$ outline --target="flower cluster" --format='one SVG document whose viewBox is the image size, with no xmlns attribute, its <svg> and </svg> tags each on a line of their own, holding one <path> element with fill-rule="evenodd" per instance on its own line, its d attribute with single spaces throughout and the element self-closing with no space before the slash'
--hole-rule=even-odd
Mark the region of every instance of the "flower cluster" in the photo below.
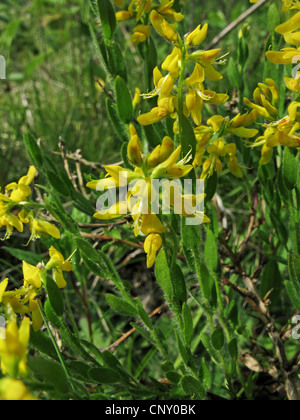
<svg viewBox="0 0 300 420">
<path fill-rule="evenodd" d="M 6 232 L 4 240 L 9 239 L 13 232 L 14 228 L 21 233 L 23 232 L 24 224 L 28 224 L 31 234 L 31 239 L 35 239 L 40 237 L 40 235 L 49 235 L 57 239 L 60 239 L 60 231 L 53 225 L 46 221 L 36 217 L 36 211 L 31 209 L 33 203 L 28 202 L 32 192 L 30 186 L 34 179 L 36 174 L 36 170 L 34 166 L 31 166 L 26 176 L 22 177 L 18 182 L 19 183 L 13 182 L 6 186 L 5 190 L 5 194 L 0 193 L 0 228 L 6 226 Z"/>
<path fill-rule="evenodd" d="M 222 75 L 214 68 L 214 64 L 218 64 L 223 63 L 222 57 L 218 57 L 221 49 L 190 51 L 201 44 L 206 39 L 208 27 L 206 23 L 202 28 L 200 24 L 193 32 L 186 35 L 183 42 L 178 33 L 170 26 L 165 26 L 163 20 L 158 16 L 156 12 L 152 12 L 151 16 L 151 20 L 158 33 L 169 41 L 174 44 L 174 48 L 171 54 L 165 60 L 162 65 L 162 69 L 166 74 L 162 74 L 158 67 L 155 68 L 153 76 L 155 88 L 153 92 L 143 95 L 146 99 L 158 96 L 157 107 L 153 108 L 150 112 L 139 116 L 138 120 L 141 125 L 149 125 L 157 122 L 168 116 L 175 118 L 180 110 L 180 96 L 184 95 L 183 102 L 183 112 L 186 117 L 191 116 L 196 125 L 200 125 L 202 121 L 202 110 L 205 103 L 216 105 L 224 104 L 229 98 L 227 94 L 219 94 L 213 91 L 205 89 L 204 84 L 205 78 L 214 81 L 222 80 Z M 184 79 L 186 66 L 190 64 L 194 67 L 190 77 Z"/>
<path fill-rule="evenodd" d="M 173 22 L 181 22 L 184 18 L 183 14 L 176 12 L 173 8 L 174 0 L 160 0 L 160 6 L 153 7 L 151 0 L 131 0 L 127 8 L 124 9 L 124 0 L 114 0 L 115 4 L 123 9 L 123 10 L 117 12 L 116 17 L 118 22 L 122 22 L 134 18 L 138 25 L 133 30 L 133 35 L 131 36 L 134 46 L 146 41 L 151 34 L 151 26 L 147 23 L 149 19 L 149 15 L 151 11 L 155 12 L 164 23 L 165 21 L 165 26 L 169 25 L 165 18 Z"/>
<path fill-rule="evenodd" d="M 296 0 L 283 0 L 283 11 L 287 11 L 290 9 L 295 9 L 299 10 L 289 19 L 284 23 L 280 25 L 276 28 L 276 32 L 280 34 L 284 37 L 286 43 L 292 45 L 285 48 L 280 51 L 268 51 L 266 54 L 267 58 L 274 64 L 297 64 L 300 60 L 300 30 L 299 32 L 300 25 L 300 2 Z M 295 77 L 289 78 L 285 77 L 285 82 L 289 90 L 296 92 L 300 92 L 300 73 L 298 72 Z"/>
<path fill-rule="evenodd" d="M 43 293 L 47 277 L 51 271 L 52 276 L 59 289 L 66 287 L 66 282 L 64 278 L 63 272 L 68 272 L 73 270 L 72 264 L 64 259 L 63 255 L 52 246 L 49 251 L 50 258 L 47 264 L 41 263 L 36 267 L 23 261 L 22 272 L 23 270 L 23 286 L 17 289 L 9 290 L 9 279 L 3 280 L 0 284 L 0 308 L 5 317 L 8 321 L 5 331 L 5 339 L 0 339 L 0 368 L 2 373 L 8 377 L 0 380 L 0 400 L 6 400 L 13 396 L 13 399 L 22 400 L 30 400 L 35 398 L 31 396 L 22 382 L 16 379 L 28 375 L 27 364 L 28 345 L 30 337 L 30 324 L 35 332 L 41 328 L 43 321 L 40 297 Z M 18 316 L 24 317 L 19 325 L 18 321 Z"/>
<path fill-rule="evenodd" d="M 107 209 L 99 211 L 93 216 L 101 220 L 108 220 L 118 218 L 130 214 L 134 222 L 133 225 L 135 236 L 141 235 L 146 237 L 144 247 L 147 257 L 147 265 L 150 269 L 155 261 L 157 253 L 162 245 L 162 236 L 167 230 L 159 216 L 160 210 L 160 193 L 152 187 L 155 180 L 162 180 L 162 186 L 169 180 L 178 180 L 190 173 L 194 166 L 187 163 L 191 159 L 190 155 L 180 160 L 181 145 L 175 150 L 173 141 L 168 137 L 164 138 L 161 145 L 157 146 L 150 154 L 145 155 L 139 136 L 134 126 L 130 125 L 131 140 L 128 145 L 128 157 L 131 163 L 135 166 L 134 170 L 125 169 L 120 166 L 106 166 L 107 177 L 100 180 L 91 181 L 87 186 L 92 189 L 100 191 L 120 189 L 120 196 L 122 188 L 126 187 L 122 194 L 123 198 L 118 201 L 114 199 L 112 205 Z M 175 191 L 169 189 L 168 203 L 171 208 L 183 217 L 188 217 L 203 223 L 210 221 L 195 205 L 196 197 L 192 195 L 183 195 L 181 189 L 175 185 Z M 204 195 L 197 199 L 203 202 Z"/>
<path fill-rule="evenodd" d="M 273 80 L 267 79 L 265 84 L 259 84 L 259 86 L 254 93 L 255 103 L 250 102 L 246 97 L 245 101 L 247 105 L 257 111 L 264 119 L 270 121 L 264 124 L 265 128 L 265 132 L 262 136 L 258 137 L 252 147 L 262 146 L 262 156 L 260 162 L 261 166 L 269 163 L 273 155 L 273 148 L 280 145 L 284 146 L 300 148 L 300 114 L 298 110 L 300 103 L 295 101 L 290 104 L 288 108 L 288 115 L 283 118 L 280 118 L 278 109 L 279 105 L 279 96 L 277 87 Z"/>
<path fill-rule="evenodd" d="M 254 102 L 244 98 L 246 104 L 264 118 L 265 122 L 264 126 L 265 130 L 263 135 L 257 138 L 252 147 L 262 146 L 262 150 L 260 164 L 263 165 L 269 163 L 273 155 L 273 149 L 279 145 L 284 146 L 300 148 L 300 115 L 297 110 L 300 106 L 300 102 L 292 101 L 288 107 L 288 114 L 282 118 L 279 111 L 280 107 L 280 97 L 278 88 L 272 79 L 266 79 L 265 84 L 260 83 L 253 94 Z M 300 62 L 300 30 L 300 11 L 295 14 L 287 21 L 276 28 L 276 32 L 284 36 L 286 42 L 297 47 L 290 46 L 279 51 L 268 51 L 266 54 L 268 60 L 275 64 L 290 64 Z M 292 78 L 285 78 L 285 83 L 288 89 L 293 92 L 300 92 L 300 73 L 296 72 Z M 287 11 L 290 9 L 296 9 L 300 10 L 300 2 L 292 0 L 283 0 L 283 11 Z"/>
<path fill-rule="evenodd" d="M 231 120 L 220 115 L 215 115 L 208 120 L 206 126 L 200 126 L 194 129 L 197 141 L 197 147 L 196 156 L 194 162 L 194 166 L 201 166 L 203 169 L 201 177 L 202 179 L 212 175 L 215 169 L 219 173 L 222 171 L 223 167 L 220 157 L 224 158 L 231 173 L 238 178 L 242 178 L 243 174 L 236 155 L 237 153 L 237 147 L 235 143 L 225 144 L 223 138 L 227 134 L 237 136 L 243 138 L 252 138 L 258 134 L 258 130 L 249 128 L 246 128 L 256 121 L 258 113 L 255 109 L 251 113 L 239 114 Z M 211 142 L 215 136 L 219 137 L 215 141 Z M 205 153 L 209 153 L 209 157 L 205 157 Z"/>
<path fill-rule="evenodd" d="M 9 283 L 9 279 L 3 280 L 0 284 L 0 303 L 9 317 L 10 313 L 25 315 L 31 315 L 32 321 L 32 325 L 35 331 L 39 330 L 43 322 L 40 311 L 39 304 L 40 303 L 39 296 L 45 284 L 46 277 L 51 270 L 53 278 L 57 285 L 61 289 L 67 286 L 62 272 L 73 270 L 72 264 L 64 259 L 63 255 L 52 246 L 49 251 L 50 259 L 46 266 L 43 262 L 36 267 L 23 261 L 22 272 L 23 270 L 23 286 L 18 289 L 7 291 Z"/>
</svg>

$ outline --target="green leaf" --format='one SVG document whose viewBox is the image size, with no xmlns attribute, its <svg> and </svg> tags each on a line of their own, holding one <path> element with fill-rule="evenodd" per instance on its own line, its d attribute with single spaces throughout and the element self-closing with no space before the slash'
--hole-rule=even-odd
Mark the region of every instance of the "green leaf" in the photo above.
<svg viewBox="0 0 300 420">
<path fill-rule="evenodd" d="M 117 107 L 108 97 L 106 103 L 108 114 L 112 123 L 116 133 L 119 137 L 122 142 L 128 143 L 129 139 L 128 135 L 128 131 L 125 125 L 120 119 L 118 113 Z"/>
<path fill-rule="evenodd" d="M 204 357 L 201 362 L 201 365 L 199 371 L 199 378 L 205 389 L 210 389 L 212 381 L 212 377 L 211 372 L 206 363 Z"/>
<path fill-rule="evenodd" d="M 110 44 L 108 45 L 105 44 L 105 49 L 107 58 L 107 62 L 108 68 L 110 72 L 114 77 L 118 76 L 122 77 L 126 82 L 127 80 L 127 70 L 125 62 L 120 47 L 120 45 L 113 41 L 108 43 Z M 102 49 L 103 51 L 103 46 Z"/>
<path fill-rule="evenodd" d="M 49 196 L 45 196 L 45 203 L 46 207 L 50 214 L 56 218 L 56 219 L 66 230 L 75 235 L 79 235 L 79 230 L 78 226 L 74 221 L 70 215 L 63 207 L 58 197 L 52 192 Z"/>
<path fill-rule="evenodd" d="M 225 339 L 223 329 L 224 328 L 220 327 L 216 329 L 212 335 L 211 339 L 213 347 L 218 351 L 222 350 L 223 347 L 225 343 Z"/>
<path fill-rule="evenodd" d="M 298 156 L 295 156 L 289 147 L 286 147 L 285 150 L 283 160 L 283 169 L 282 176 L 283 174 L 283 179 L 288 189 L 291 190 L 296 186 L 297 182 L 299 163 Z"/>
<path fill-rule="evenodd" d="M 37 265 L 41 262 L 42 258 L 42 257 L 35 253 L 29 251 L 25 251 L 21 249 L 12 248 L 6 247 L 1 248 L 3 249 L 14 257 L 21 261 L 25 261 L 29 264 L 36 266 Z"/>
<path fill-rule="evenodd" d="M 63 368 L 59 363 L 41 358 L 28 358 L 28 364 L 31 370 L 32 371 L 42 377 L 46 384 L 51 384 L 55 390 L 62 394 L 68 393 L 69 389 L 69 382 L 65 372 Z"/>
<path fill-rule="evenodd" d="M 215 170 L 212 176 L 207 178 L 205 182 L 205 192 L 206 196 L 205 200 L 206 202 L 210 202 L 216 193 L 218 185 L 218 175 L 216 171 Z"/>
<path fill-rule="evenodd" d="M 160 286 L 165 294 L 168 301 L 168 302 L 172 302 L 174 292 L 172 282 L 169 265 L 165 251 L 162 249 L 159 253 L 157 257 L 155 268 L 155 272 L 156 278 Z"/>
<path fill-rule="evenodd" d="M 180 381 L 182 377 L 180 374 L 174 371 L 170 371 L 166 373 L 166 378 L 170 381 L 176 384 L 178 384 Z"/>
<path fill-rule="evenodd" d="M 285 284 L 289 297 L 297 310 L 300 310 L 300 295 L 297 291 L 293 283 L 289 281 L 285 281 Z"/>
<path fill-rule="evenodd" d="M 288 263 L 290 278 L 293 284 L 295 289 L 300 297 L 300 256 L 290 253 L 288 257 Z"/>
<path fill-rule="evenodd" d="M 40 147 L 38 145 L 34 137 L 29 133 L 26 133 L 23 138 L 27 152 L 31 160 L 37 167 L 42 168 L 43 166 L 43 158 Z"/>
<path fill-rule="evenodd" d="M 276 27 L 280 24 L 281 18 L 279 9 L 277 5 L 273 3 L 274 4 L 270 4 L 268 10 L 268 29 L 270 33 L 273 33 L 274 32 Z"/>
<path fill-rule="evenodd" d="M 69 329 L 66 325 L 62 318 L 58 317 L 52 307 L 48 298 L 44 306 L 44 310 L 47 318 L 54 327 L 59 330 L 60 335 L 63 342 L 72 352 L 77 358 L 79 354 L 85 361 L 95 364 L 96 362 L 94 358 L 90 356 L 90 354 L 81 346 L 79 341 Z"/>
<path fill-rule="evenodd" d="M 122 122 L 128 124 L 131 122 L 133 114 L 132 98 L 126 83 L 120 76 L 118 76 L 115 81 L 116 100 L 117 104 L 117 108 L 119 116 Z"/>
<path fill-rule="evenodd" d="M 50 170 L 46 170 L 46 175 L 50 184 L 55 190 L 56 191 L 64 197 L 66 198 L 70 196 L 70 192 L 67 186 L 64 182 L 62 178 L 60 176 L 59 171 L 55 172 L 54 172 Z"/>
<path fill-rule="evenodd" d="M 30 341 L 31 345 L 41 353 L 45 354 L 53 359 L 58 360 L 58 357 L 51 340 L 46 334 L 45 332 L 39 331 L 35 332 L 32 327 L 30 334 Z"/>
<path fill-rule="evenodd" d="M 108 303 L 115 311 L 119 313 L 127 316 L 136 317 L 137 315 L 137 311 L 135 307 L 129 303 L 118 297 L 114 295 L 110 294 L 106 294 L 105 298 Z"/>
<path fill-rule="evenodd" d="M 186 345 L 189 346 L 191 343 L 192 338 L 194 329 L 193 324 L 193 319 L 192 314 L 190 309 L 186 303 L 184 303 L 182 310 L 182 314 L 184 329 L 184 337 Z"/>
<path fill-rule="evenodd" d="M 182 221 L 182 237 L 184 246 L 189 250 L 198 250 L 200 246 L 201 240 L 200 230 L 199 226 L 192 226 L 186 225 L 186 221 L 184 218 Z"/>
<path fill-rule="evenodd" d="M 116 29 L 117 22 L 116 19 L 115 12 L 110 0 L 98 0 L 98 7 L 100 15 L 101 22 L 104 35 L 107 39 L 111 40 Z"/>
<path fill-rule="evenodd" d="M 54 280 L 48 275 L 45 280 L 45 286 L 49 299 L 51 305 L 53 309 L 58 316 L 62 316 L 64 312 L 64 303 L 61 291 L 60 290 Z"/>
<path fill-rule="evenodd" d="M 174 366 L 173 363 L 169 361 L 165 361 L 161 366 L 162 370 L 165 372 L 173 371 L 174 370 Z"/>
<path fill-rule="evenodd" d="M 198 380 L 191 376 L 184 376 L 182 379 L 181 384 L 183 389 L 186 393 L 199 400 L 206 400 L 206 394 L 205 389 L 201 383 Z"/>
<path fill-rule="evenodd" d="M 189 119 L 184 116 L 183 115 L 182 124 L 182 133 L 183 131 L 182 140 L 182 145 L 181 143 L 182 149 L 182 157 L 184 157 L 189 153 L 192 151 L 192 156 L 195 157 L 197 143 L 195 135 L 194 130 L 189 120 Z"/>
<path fill-rule="evenodd" d="M 90 378 L 95 382 L 99 384 L 112 384 L 118 382 L 120 375 L 114 370 L 107 368 L 91 368 L 88 373 Z"/>
<path fill-rule="evenodd" d="M 206 234 L 205 253 L 205 259 L 208 265 L 214 272 L 217 270 L 218 264 L 218 255 L 217 244 L 216 242 L 214 233 L 207 227 L 206 226 L 206 230 L 207 236 Z"/>
<path fill-rule="evenodd" d="M 177 343 L 177 346 L 181 356 L 184 362 L 188 367 L 189 364 L 189 355 L 185 346 L 178 331 L 175 331 Z"/>
<path fill-rule="evenodd" d="M 237 360 L 238 358 L 238 346 L 237 339 L 235 338 L 233 338 L 228 345 L 228 350 L 230 355 L 233 360 Z"/>
<path fill-rule="evenodd" d="M 232 57 L 230 57 L 227 69 L 227 75 L 231 86 L 237 89 L 240 89 L 241 82 L 241 78 L 240 71 L 239 73 L 237 62 L 236 64 Z"/>
<path fill-rule="evenodd" d="M 178 264 L 175 264 L 171 271 L 171 278 L 173 286 L 174 294 L 174 298 L 179 306 L 182 307 L 182 306 L 187 300 L 187 290 L 186 281 L 183 273 L 182 270 Z"/>
</svg>

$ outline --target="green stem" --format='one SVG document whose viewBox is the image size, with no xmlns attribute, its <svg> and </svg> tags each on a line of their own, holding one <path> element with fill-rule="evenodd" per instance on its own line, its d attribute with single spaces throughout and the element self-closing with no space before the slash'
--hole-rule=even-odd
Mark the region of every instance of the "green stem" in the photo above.
<svg viewBox="0 0 300 420">
<path fill-rule="evenodd" d="M 56 352 L 60 362 L 66 375 L 70 383 L 72 390 L 75 391 L 72 381 L 65 363 L 59 349 L 55 339 L 50 328 L 47 318 L 43 310 L 43 308 L 41 302 L 38 302 L 38 306 L 42 317 L 47 329 L 48 333 Z"/>
</svg>

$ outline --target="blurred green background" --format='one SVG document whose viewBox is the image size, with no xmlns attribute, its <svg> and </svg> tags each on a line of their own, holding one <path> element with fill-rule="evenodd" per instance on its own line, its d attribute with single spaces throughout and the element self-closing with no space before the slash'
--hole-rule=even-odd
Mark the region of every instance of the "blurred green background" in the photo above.
<svg viewBox="0 0 300 420">
<path fill-rule="evenodd" d="M 67 150 L 71 152 L 81 149 L 83 158 L 103 163 L 111 163 L 119 160 L 120 143 L 108 120 L 105 104 L 105 95 L 97 86 L 95 79 L 103 76 L 90 36 L 87 22 L 92 21 L 87 0 L 2 0 L 0 7 L 0 54 L 5 56 L 7 63 L 7 80 L 0 80 L 0 119 L 2 125 L 0 135 L 0 185 L 3 186 L 26 171 L 28 162 L 22 142 L 22 134 L 30 130 L 49 152 L 58 151 L 58 140 L 60 135 L 66 143 Z M 188 32 L 200 23 L 209 22 L 210 30 L 206 45 L 232 21 L 252 5 L 246 0 L 188 0 L 185 5 L 185 14 L 184 31 Z M 250 56 L 246 70 L 249 94 L 253 91 L 257 82 L 263 80 L 264 58 L 264 47 L 268 34 L 266 19 L 268 6 L 265 6 L 245 21 L 251 26 L 248 40 L 249 44 Z M 134 22 L 128 22 L 116 36 L 126 38 L 125 57 L 129 71 L 129 79 L 143 91 L 143 66 L 137 49 L 131 45 L 130 36 Z M 221 42 L 220 46 L 225 53 L 229 52 L 235 62 L 237 58 L 238 31 L 242 28 L 242 24 Z M 223 81 L 218 84 L 217 91 L 227 91 L 232 96 L 225 66 L 221 70 L 225 76 Z M 171 51 L 159 51 L 159 65 L 166 53 Z M 165 49 L 165 43 L 161 43 L 161 49 Z M 130 86 L 133 94 L 136 86 Z"/>
</svg>

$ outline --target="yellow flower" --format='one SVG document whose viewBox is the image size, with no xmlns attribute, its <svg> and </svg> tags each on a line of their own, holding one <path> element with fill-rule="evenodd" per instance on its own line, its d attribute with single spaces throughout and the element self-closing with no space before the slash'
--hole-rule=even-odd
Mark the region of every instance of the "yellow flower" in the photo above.
<svg viewBox="0 0 300 420">
<path fill-rule="evenodd" d="M 6 233 L 4 239 L 5 240 L 9 239 L 11 237 L 14 228 L 18 230 L 21 234 L 23 231 L 23 224 L 20 219 L 16 216 L 12 214 L 6 214 L 1 217 L 0 218 L 0 228 L 6 226 Z"/>
<path fill-rule="evenodd" d="M 280 120 L 271 123 L 266 125 L 266 129 L 263 136 L 258 137 L 252 147 L 257 147 L 262 146 L 262 156 L 260 161 L 260 165 L 265 165 L 271 161 L 273 154 L 273 148 L 279 145 L 300 148 L 300 134 L 296 133 L 300 130 L 300 114 L 298 113 L 298 109 L 300 106 L 300 102 L 292 102 L 288 108 L 288 116 Z"/>
<path fill-rule="evenodd" d="M 31 233 L 31 238 L 35 239 L 40 238 L 40 235 L 46 237 L 48 234 L 56 239 L 60 239 L 60 232 L 57 227 L 48 222 L 45 221 L 40 219 L 36 219 L 33 212 L 28 213 L 24 210 L 22 210 L 18 215 L 18 216 L 22 223 L 27 224 L 29 224 L 29 228 Z"/>
<path fill-rule="evenodd" d="M 259 86 L 254 92 L 254 99 L 256 103 L 253 103 L 246 98 L 243 99 L 246 105 L 253 109 L 258 111 L 258 113 L 266 119 L 275 121 L 279 119 L 278 115 L 279 99 L 280 101 L 278 89 L 275 83 L 272 79 L 266 79 L 266 84 L 259 83 L 258 86 Z"/>
<path fill-rule="evenodd" d="M 299 56 L 300 54 L 300 47 L 296 48 L 288 47 L 289 48 L 285 48 L 278 52 L 276 51 L 270 51 L 266 52 L 266 57 L 267 55 L 268 60 L 275 64 L 292 64 L 295 56 Z"/>
<path fill-rule="evenodd" d="M 11 201 L 19 203 L 20 202 L 24 201 L 30 196 L 31 192 L 31 190 L 29 186 L 32 182 L 36 174 L 36 170 L 34 166 L 31 166 L 28 171 L 27 175 L 21 178 L 18 183 L 12 183 L 6 186 L 6 191 L 11 191 L 10 198 Z"/>
<path fill-rule="evenodd" d="M 27 370 L 26 364 L 27 358 L 26 358 L 28 351 L 27 346 L 29 341 L 30 335 L 30 318 L 25 317 L 22 322 L 19 329 L 16 322 L 14 321 L 9 322 L 6 328 L 6 340 L 0 340 L 0 349 L 1 369 L 4 374 L 8 374 L 11 376 L 16 376 L 20 374 L 25 374 Z"/>
<path fill-rule="evenodd" d="M 150 154 L 148 157 L 147 162 L 147 166 L 150 168 L 154 168 L 168 159 L 174 151 L 174 144 L 171 138 L 169 137 L 165 137 L 162 142 L 162 145 L 157 146 Z"/>
<path fill-rule="evenodd" d="M 73 271 L 73 267 L 72 264 L 64 259 L 63 255 L 52 246 L 51 247 L 49 251 L 50 256 L 50 260 L 46 266 L 46 270 L 48 270 L 52 269 L 53 271 L 53 276 L 56 283 L 58 287 L 62 289 L 62 288 L 66 287 L 67 284 L 63 276 L 63 272 L 68 272 Z"/>
<path fill-rule="evenodd" d="M 42 281 L 41 270 L 38 268 L 34 266 L 27 263 L 27 262 L 23 261 L 23 271 L 24 283 L 24 287 L 27 288 L 30 286 L 32 286 L 37 289 L 40 289 L 42 285 Z"/>
<path fill-rule="evenodd" d="M 143 162 L 143 150 L 141 142 L 138 136 L 138 134 L 134 126 L 131 124 L 129 128 L 130 134 L 131 134 L 131 138 L 128 145 L 127 150 L 128 157 L 131 162 L 132 163 L 136 166 L 141 166 Z"/>
<path fill-rule="evenodd" d="M 151 30 L 149 25 L 139 25 L 135 27 L 133 31 L 134 31 L 133 35 L 131 37 L 132 41 L 135 46 L 141 43 L 146 41 L 149 36 L 150 38 L 151 32 Z"/>
<path fill-rule="evenodd" d="M 205 90 L 203 84 L 205 77 L 205 71 L 200 64 L 196 64 L 194 70 L 192 74 L 186 81 L 188 92 L 186 96 L 186 101 L 187 117 L 190 113 L 196 125 L 200 125 L 202 120 L 202 111 L 204 103 L 208 103 L 217 105 L 225 103 L 229 98 L 229 96 L 225 94 L 217 94 L 216 92 Z"/>
<path fill-rule="evenodd" d="M 4 293 L 5 293 L 6 289 L 8 285 L 9 279 L 7 278 L 3 280 L 0 284 L 0 303 L 2 302 Z"/>
<path fill-rule="evenodd" d="M 36 401 L 37 399 L 30 394 L 30 393 L 22 381 L 7 377 L 0 380 L 0 401 Z"/>
<path fill-rule="evenodd" d="M 106 170 L 113 179 L 115 188 L 123 186 L 126 180 L 128 186 L 125 194 L 125 200 L 115 203 L 109 208 L 105 210 L 99 210 L 93 217 L 103 220 L 109 220 L 130 214 L 133 220 L 133 227 L 135 236 L 141 235 L 148 237 L 145 244 L 146 253 L 148 254 L 147 263 L 149 267 L 153 265 L 155 260 L 156 254 L 160 247 L 160 235 L 166 232 L 166 228 L 158 216 L 153 210 L 154 200 L 158 199 L 158 208 L 160 204 L 161 197 L 160 193 L 153 188 L 153 181 L 158 180 L 167 179 L 171 180 L 181 178 L 188 174 L 194 167 L 187 162 L 192 158 L 190 154 L 180 161 L 181 146 L 174 151 L 174 146 L 173 142 L 169 137 L 165 137 L 161 145 L 157 147 L 147 156 L 143 159 L 142 168 L 136 168 L 134 172 L 123 169 L 126 176 L 122 174 L 122 168 L 118 166 L 112 166 L 106 167 Z M 138 154 L 135 156 L 144 156 L 143 151 L 138 143 L 138 148 L 133 150 Z M 130 127 L 131 135 L 136 136 L 135 129 Z M 89 183 L 90 188 L 94 188 L 97 182 Z M 106 187 L 102 180 L 100 180 L 101 186 Z M 117 177 L 121 177 L 122 181 L 118 181 Z M 129 179 L 126 175 L 130 174 Z M 131 147 L 129 152 L 132 153 Z"/>
<path fill-rule="evenodd" d="M 155 29 L 162 37 L 166 38 L 169 42 L 174 43 L 178 42 L 178 34 L 175 29 L 176 29 L 174 25 L 169 24 L 159 13 L 154 10 L 153 10 L 150 17 L 151 21 L 152 24 Z"/>
<path fill-rule="evenodd" d="M 198 26 L 195 30 L 188 34 L 185 38 L 186 45 L 190 47 L 200 45 L 206 38 L 208 29 L 208 25 L 206 23 L 201 29 L 201 25 Z"/>
<path fill-rule="evenodd" d="M 145 241 L 144 245 L 144 249 L 147 255 L 147 267 L 150 268 L 154 265 L 156 257 L 156 256 L 162 245 L 162 239 L 160 235 L 158 234 L 153 233 L 153 234 L 148 235 Z"/>
<path fill-rule="evenodd" d="M 298 0 L 282 0 L 283 4 L 283 11 L 288 11 L 290 9 L 299 9 L 300 11 L 300 1 Z"/>
</svg>

